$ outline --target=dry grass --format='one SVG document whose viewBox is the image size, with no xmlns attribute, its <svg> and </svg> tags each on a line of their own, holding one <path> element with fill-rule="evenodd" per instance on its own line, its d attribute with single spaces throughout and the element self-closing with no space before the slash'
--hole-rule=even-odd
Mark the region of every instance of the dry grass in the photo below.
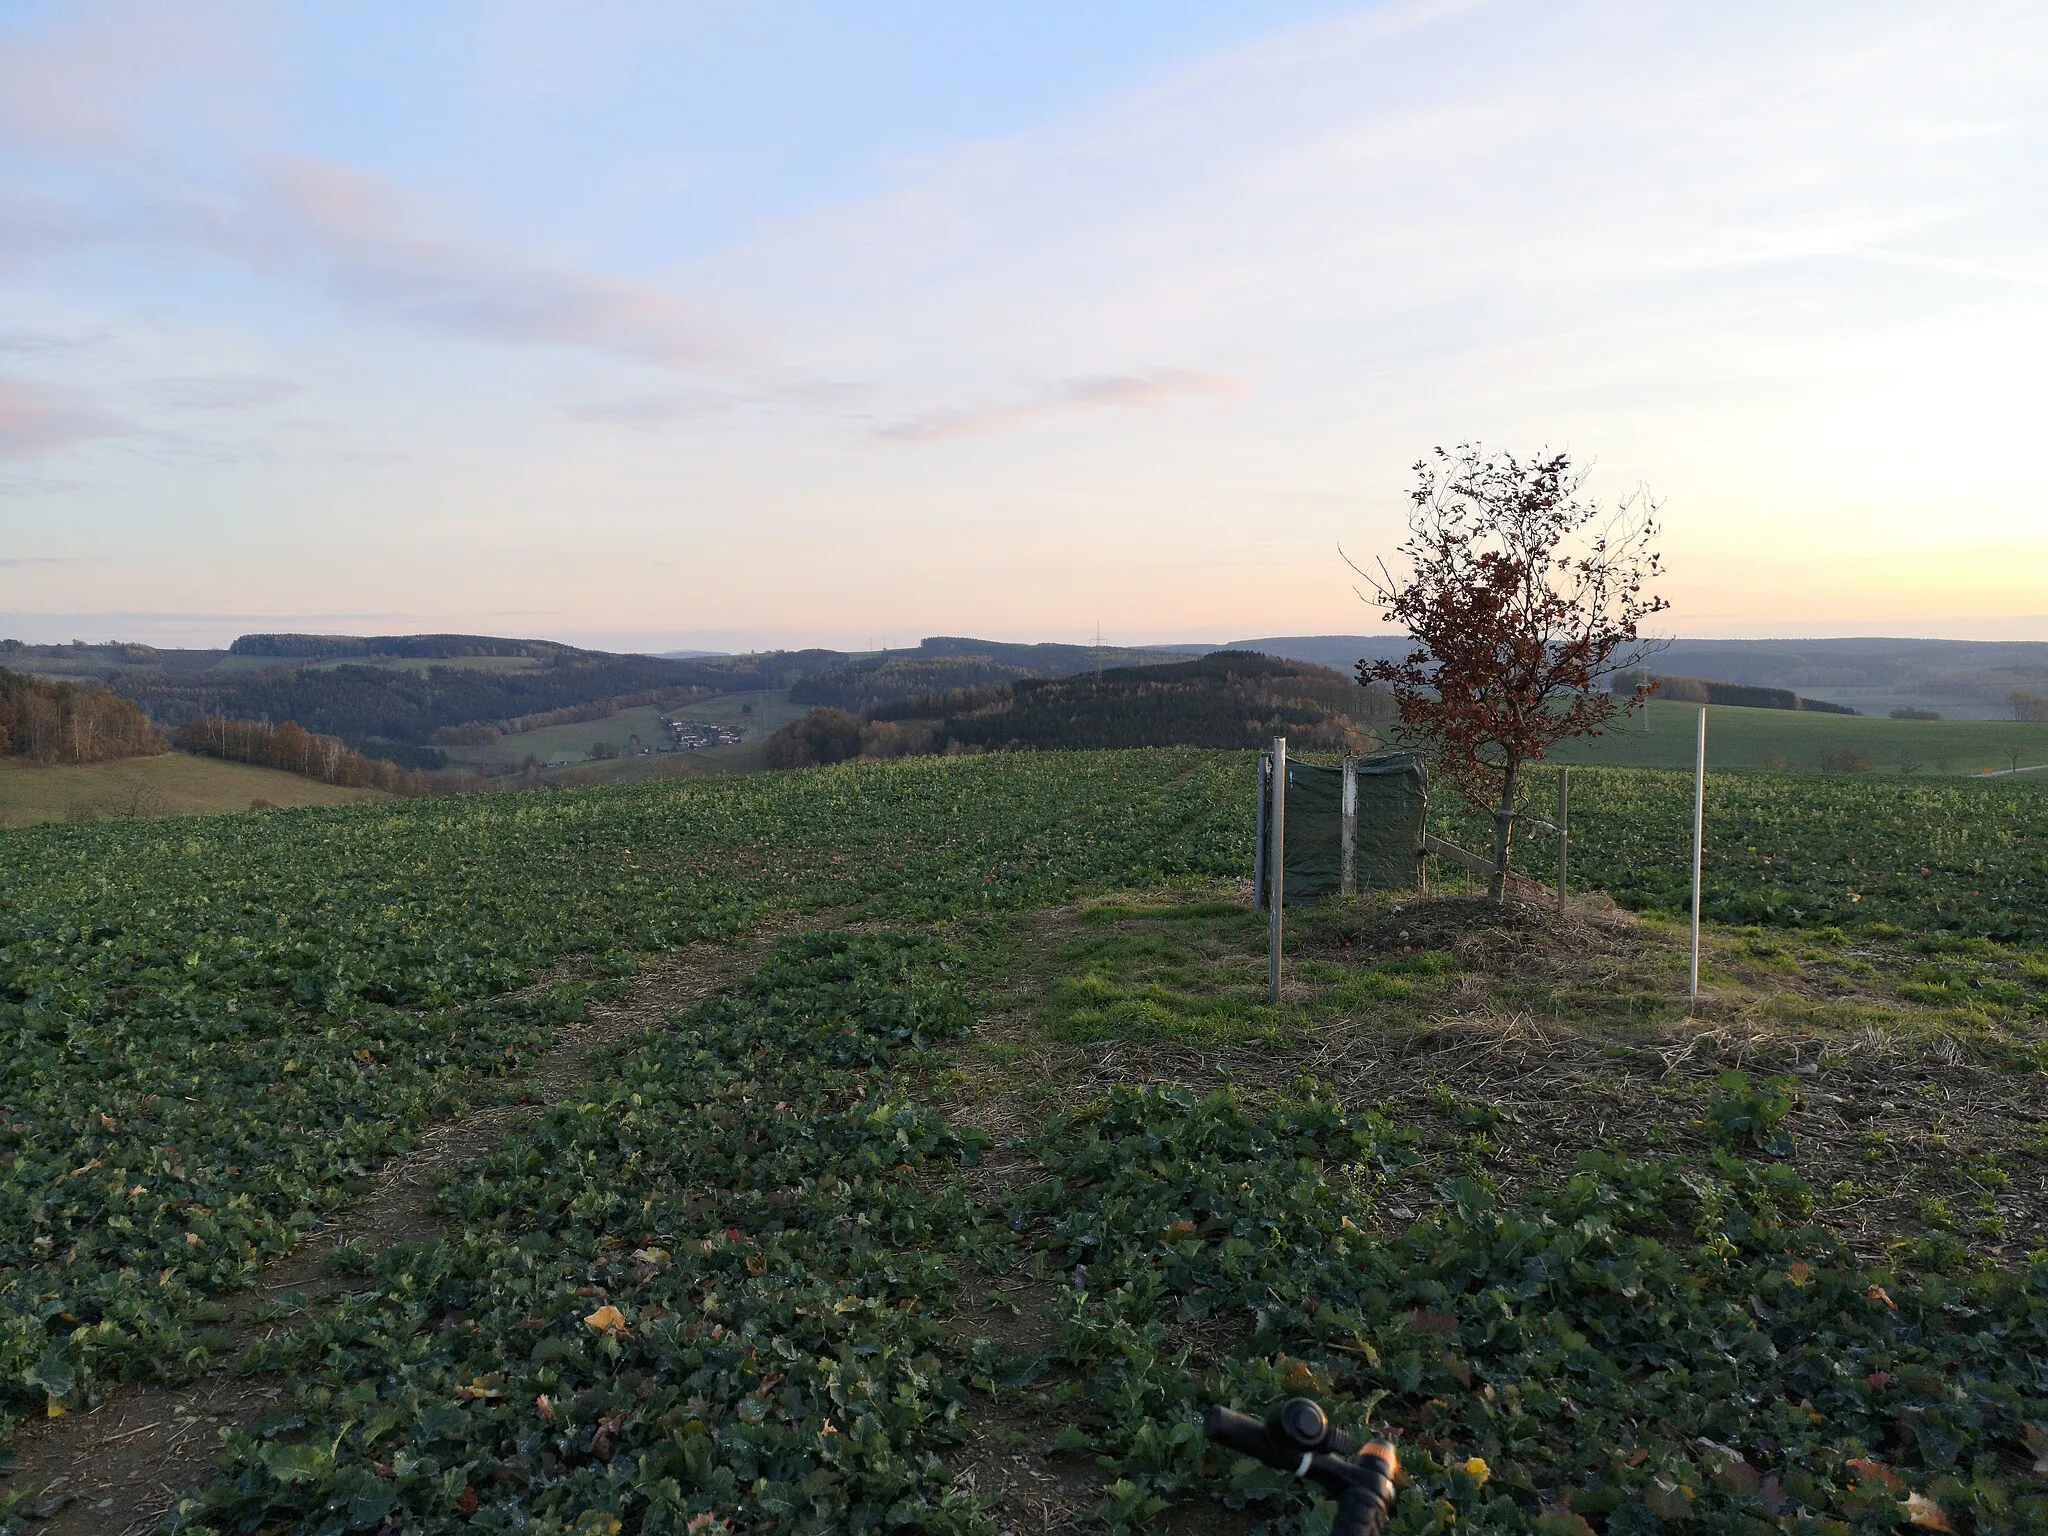
<svg viewBox="0 0 2048 1536">
<path fill-rule="evenodd" d="M 952 1113 L 1013 1144 L 1118 1085 L 1152 1083 L 1263 1094 L 1313 1076 L 1354 1107 L 1381 1106 L 1414 1133 L 1423 1156 L 1386 1211 L 1398 1223 L 1427 1206 L 1444 1176 L 1481 1173 L 1507 1191 L 1567 1173 L 1583 1151 L 1600 1146 L 1644 1157 L 1706 1145 L 1703 1116 L 1726 1071 L 1795 1083 L 1793 1163 L 1819 1195 L 1816 1214 L 1867 1255 L 1938 1228 L 1992 1259 L 2020 1259 L 2048 1224 L 2048 1077 L 2015 1051 L 2048 1033 L 2048 993 L 2036 987 L 2033 1004 L 1993 1014 L 1917 1003 L 1898 990 L 1919 956 L 1843 940 L 1719 930 L 1708 934 L 1702 998 L 1687 1000 L 1685 933 L 1634 918 L 1597 899 L 1557 908 L 1456 897 L 1332 904 L 1301 914 L 1290 935 L 1289 978 L 1279 1011 L 1264 1010 L 1263 929 L 1219 902 L 1227 888 L 1163 901 L 1156 895 L 1035 914 L 989 970 L 989 1007 L 956 1061 Z M 1113 1012 L 1094 1038 L 1076 1037 L 1055 1001 L 1079 967 L 1108 988 L 1172 999 L 1206 981 L 1214 996 L 1238 999 L 1252 1027 L 1236 1036 L 1197 1011 L 1176 1039 L 1169 1009 L 1120 1037 Z M 1028 1181 L 1033 1170 L 1012 1162 L 998 1176 Z"/>
<path fill-rule="evenodd" d="M 261 802 L 272 808 L 337 805 L 391 798 L 382 791 L 341 787 L 273 769 L 176 753 L 76 766 L 40 765 L 17 759 L 0 759 L 0 826 L 13 827 L 51 821 L 128 819 L 248 811 Z"/>
</svg>

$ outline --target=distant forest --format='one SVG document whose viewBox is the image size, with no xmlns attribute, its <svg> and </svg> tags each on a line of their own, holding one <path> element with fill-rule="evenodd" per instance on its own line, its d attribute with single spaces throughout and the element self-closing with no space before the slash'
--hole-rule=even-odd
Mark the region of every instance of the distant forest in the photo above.
<svg viewBox="0 0 2048 1536">
<path fill-rule="evenodd" d="M 1657 675 L 1645 678 L 1642 673 L 1620 673 L 1613 678 L 1615 692 L 1631 692 L 1640 680 L 1646 680 L 1654 686 L 1658 698 L 1670 701 L 1740 707 L 1791 710 L 1855 716 L 1862 713 L 1850 706 L 1801 696 L 1792 690 L 1695 678 Z"/>
<path fill-rule="evenodd" d="M 342 786 L 374 788 L 401 795 L 424 795 L 438 788 L 427 774 L 400 769 L 390 762 L 370 759 L 350 749 L 337 738 L 309 733 L 290 721 L 275 727 L 245 721 L 207 717 L 183 723 L 174 734 L 172 744 L 184 752 L 269 767 Z"/>
<path fill-rule="evenodd" d="M 55 683 L 0 669 L 0 755 L 22 756 L 43 763 L 80 764 L 161 753 L 167 746 L 137 705 L 101 687 L 63 682 Z"/>
<path fill-rule="evenodd" d="M 923 640 L 915 651 L 885 652 L 811 675 L 792 685 L 791 701 L 859 713 L 897 700 L 1038 678 L 1057 678 L 1115 668 L 1173 663 L 1181 659 L 1177 652 L 1054 644 L 1012 644 L 959 637 L 934 637 Z"/>
<path fill-rule="evenodd" d="M 1329 669 L 1240 651 L 1217 653 L 1188 662 L 995 685 L 875 706 L 868 712 L 871 723 L 930 721 L 935 749 L 1077 749 L 1185 745 L 1252 749 L 1284 734 L 1297 751 L 1359 753 L 1376 745 L 1370 726 L 1393 719 L 1392 698 Z"/>
<path fill-rule="evenodd" d="M 433 743 L 437 733 L 478 722 L 508 723 L 624 696 L 654 696 L 665 690 L 706 689 L 717 691 L 783 687 L 804 668 L 807 652 L 691 661 L 566 651 L 546 664 L 509 671 L 430 666 L 423 671 L 346 662 L 338 665 L 281 665 L 275 668 L 185 676 L 149 671 L 119 676 L 113 685 L 164 724 L 174 727 L 202 717 L 298 724 L 314 734 L 332 736 L 367 754 L 413 768 L 440 769 L 447 755 Z"/>
</svg>

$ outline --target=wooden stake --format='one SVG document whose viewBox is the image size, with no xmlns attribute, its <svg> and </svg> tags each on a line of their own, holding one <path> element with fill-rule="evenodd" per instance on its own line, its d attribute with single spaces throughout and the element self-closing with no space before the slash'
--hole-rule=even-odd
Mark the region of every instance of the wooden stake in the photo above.
<svg viewBox="0 0 2048 1536">
<path fill-rule="evenodd" d="M 1285 840 L 1285 795 L 1287 775 L 1287 738 L 1274 737 L 1272 752 L 1272 799 L 1268 819 L 1268 873 L 1270 881 L 1269 960 L 1269 1005 L 1278 1006 L 1280 998 L 1284 920 Z"/>
<path fill-rule="evenodd" d="M 1704 801 L 1707 711 L 1703 706 L 1699 711 L 1696 756 L 1696 781 L 1692 875 L 1690 998 L 1697 999 L 1699 992 L 1700 942 Z"/>
</svg>

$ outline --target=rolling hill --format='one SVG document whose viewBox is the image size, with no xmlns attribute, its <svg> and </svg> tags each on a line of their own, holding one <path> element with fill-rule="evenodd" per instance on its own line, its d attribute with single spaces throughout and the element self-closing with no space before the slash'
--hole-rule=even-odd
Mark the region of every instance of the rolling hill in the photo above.
<svg viewBox="0 0 2048 1536">
<path fill-rule="evenodd" d="M 1678 639 L 1672 640 L 1645 662 L 1655 672 L 1736 684 L 1782 689 L 1852 707 L 1867 715 L 1884 715 L 1896 708 L 1927 708 L 1956 719 L 2010 719 L 2007 697 L 2013 690 L 2048 694 L 2048 642 L 2008 642 L 1882 638 L 1790 640 Z M 1394 659 L 1407 649 L 1405 639 L 1384 634 L 1273 637 L 1232 641 L 1223 649 L 1252 651 L 1306 661 L 1348 672 L 1359 658 Z"/>
<path fill-rule="evenodd" d="M 1329 669 L 1246 652 L 1220 652 L 1200 659 L 1047 679 L 1028 679 L 871 707 L 870 721 L 930 722 L 935 746 L 992 749 L 1118 748 L 1180 745 L 1232 748 L 1261 747 L 1283 733 L 1298 750 L 1358 752 L 1374 746 L 1370 724 L 1390 717 L 1391 700 Z"/>
</svg>

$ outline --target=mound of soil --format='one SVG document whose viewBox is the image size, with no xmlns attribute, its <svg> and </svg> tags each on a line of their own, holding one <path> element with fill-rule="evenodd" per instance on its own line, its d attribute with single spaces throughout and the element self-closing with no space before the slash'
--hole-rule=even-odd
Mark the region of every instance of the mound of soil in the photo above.
<svg viewBox="0 0 2048 1536">
<path fill-rule="evenodd" d="M 1623 958 L 1638 953 L 1644 941 L 1631 915 L 1604 901 L 1574 901 L 1561 911 L 1556 906 L 1516 901 L 1498 903 L 1473 895 L 1409 900 L 1353 922 L 1318 922 L 1305 925 L 1298 936 L 1302 947 L 1370 963 L 1426 951 L 1448 952 L 1462 968 L 1502 974 L 1554 973 L 1580 968 L 1592 957 Z"/>
</svg>

